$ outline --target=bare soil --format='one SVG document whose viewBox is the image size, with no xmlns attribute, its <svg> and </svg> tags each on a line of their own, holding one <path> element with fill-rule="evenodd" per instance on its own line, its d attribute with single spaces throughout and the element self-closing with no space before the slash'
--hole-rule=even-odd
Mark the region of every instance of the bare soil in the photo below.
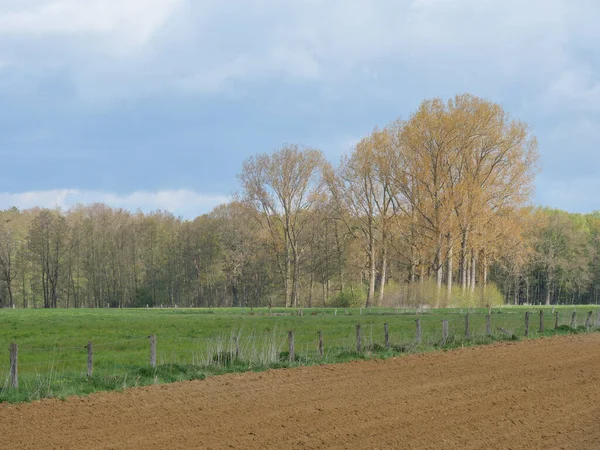
<svg viewBox="0 0 600 450">
<path fill-rule="evenodd" d="M 257 449 L 269 448 L 284 449 L 356 448 L 363 449 L 532 449 L 543 448 L 600 449 L 600 333 L 492 345 L 446 352 L 408 356 L 385 361 L 367 361 L 214 377 L 207 380 L 131 389 L 121 393 L 107 393 L 71 398 L 66 401 L 50 400 L 18 405 L 0 405 L 0 449 L 177 449 L 222 448 Z"/>
</svg>

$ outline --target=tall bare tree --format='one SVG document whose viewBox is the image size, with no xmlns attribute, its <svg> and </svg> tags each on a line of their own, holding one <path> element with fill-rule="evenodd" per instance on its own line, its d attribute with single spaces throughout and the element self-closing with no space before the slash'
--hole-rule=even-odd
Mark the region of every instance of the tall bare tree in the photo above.
<svg viewBox="0 0 600 450">
<path fill-rule="evenodd" d="M 388 262 L 387 257 L 391 217 L 393 213 L 392 175 L 390 170 L 391 148 L 388 132 L 376 130 L 372 134 L 357 143 L 348 157 L 343 157 L 337 172 L 329 169 L 326 177 L 329 188 L 337 208 L 339 218 L 345 225 L 348 231 L 361 245 L 366 255 L 368 276 L 368 292 L 366 302 L 367 308 L 375 302 L 375 294 L 378 254 L 380 255 L 380 287 L 379 300 L 383 300 Z"/>
<path fill-rule="evenodd" d="M 483 250 L 482 243 L 489 239 L 489 222 L 513 213 L 530 199 L 538 155 L 536 141 L 525 124 L 512 120 L 499 105 L 467 94 L 457 96 L 446 103 L 439 99 L 423 102 L 418 111 L 406 122 L 395 122 L 389 128 L 395 147 L 395 186 L 402 197 L 397 201 L 400 206 L 405 203 L 404 214 L 417 213 L 422 232 L 431 242 L 434 254 L 432 267 L 436 273 L 437 287 L 441 289 L 445 261 L 448 299 L 452 288 L 454 248 L 456 242 L 460 242 L 459 276 L 464 292 L 468 286 L 474 291 L 478 256 Z"/>
<path fill-rule="evenodd" d="M 238 177 L 242 185 L 243 192 L 242 198 L 250 207 L 253 216 L 267 232 L 277 259 L 284 286 L 286 306 L 298 306 L 300 258 L 302 252 L 300 236 L 309 219 L 308 213 L 318 199 L 322 189 L 321 171 L 323 164 L 323 158 L 320 151 L 307 148 L 301 148 L 295 145 L 287 145 L 275 153 L 254 156 L 245 161 L 241 172 Z"/>
</svg>

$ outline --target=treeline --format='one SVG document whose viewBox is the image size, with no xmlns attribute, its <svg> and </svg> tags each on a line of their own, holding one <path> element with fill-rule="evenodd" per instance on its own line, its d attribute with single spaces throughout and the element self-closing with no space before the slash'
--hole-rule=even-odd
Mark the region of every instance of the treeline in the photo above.
<svg viewBox="0 0 600 450">
<path fill-rule="evenodd" d="M 522 219 L 526 228 L 524 234 L 522 243 L 517 247 L 518 251 L 498 257 L 492 266 L 491 276 L 502 289 L 506 303 L 555 304 L 598 304 L 600 300 L 600 211 L 587 214 L 574 214 L 559 210 L 544 208 L 522 210 Z"/>
<path fill-rule="evenodd" d="M 257 155 L 246 160 L 239 174 L 240 190 L 233 201 L 191 221 L 166 213 L 136 214 L 102 205 L 79 206 L 68 211 L 37 209 L 21 211 L 14 208 L 0 212 L 0 302 L 1 306 L 36 307 L 225 306 L 420 305 L 490 304 L 501 302 L 597 302 L 598 293 L 598 238 L 600 215 L 572 215 L 558 211 L 528 208 L 537 161 L 537 144 L 526 124 L 511 119 L 498 105 L 467 94 L 448 101 L 428 100 L 406 121 L 398 120 L 364 138 L 333 168 L 318 150 L 288 145 L 273 153 Z"/>
</svg>

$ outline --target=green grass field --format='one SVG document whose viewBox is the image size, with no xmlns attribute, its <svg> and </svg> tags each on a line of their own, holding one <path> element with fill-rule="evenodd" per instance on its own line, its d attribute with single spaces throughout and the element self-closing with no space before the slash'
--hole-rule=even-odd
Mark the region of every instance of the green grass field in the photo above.
<svg viewBox="0 0 600 450">
<path fill-rule="evenodd" d="M 374 357 L 388 357 L 410 352 L 422 352 L 465 345 L 473 345 L 511 338 L 501 328 L 522 338 L 524 334 L 524 313 L 530 311 L 529 338 L 539 337 L 539 307 L 504 307 L 491 310 L 493 336 L 486 336 L 486 309 L 454 309 L 422 311 L 398 309 L 304 309 L 301 317 L 296 309 L 229 309 L 138 309 L 0 310 L 0 401 L 26 401 L 46 397 L 58 397 L 160 382 L 202 378 L 210 375 L 234 371 L 257 370 L 294 365 L 346 361 L 352 359 Z M 554 332 L 555 319 L 550 308 L 544 308 L 545 335 L 569 332 L 572 311 L 577 310 L 576 325 L 581 332 L 589 311 L 593 311 L 591 324 L 596 325 L 598 308 L 594 306 L 571 307 L 556 307 L 560 315 L 560 325 L 567 325 Z M 19 349 L 19 390 L 9 388 L 9 345 L 16 341 Z M 149 337 L 152 333 L 157 336 L 157 369 L 149 366 Z M 94 376 L 87 378 L 87 341 L 93 341 L 94 357 Z M 295 330 L 296 361 L 289 362 L 287 330 Z M 356 352 L 356 323 L 361 325 L 363 353 Z M 449 320 L 449 341 L 442 347 L 442 320 Z M 325 355 L 322 359 L 318 352 L 318 331 L 323 331 Z M 417 344 L 415 337 L 417 316 L 421 320 L 422 342 Z M 470 313 L 470 339 L 465 339 L 465 314 Z M 390 348 L 384 346 L 384 323 L 388 323 Z"/>
</svg>

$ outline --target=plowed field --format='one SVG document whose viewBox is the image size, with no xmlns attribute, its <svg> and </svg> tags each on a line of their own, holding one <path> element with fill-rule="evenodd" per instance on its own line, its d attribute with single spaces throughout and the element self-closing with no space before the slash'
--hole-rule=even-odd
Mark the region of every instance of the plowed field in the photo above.
<svg viewBox="0 0 600 450">
<path fill-rule="evenodd" d="M 0 405 L 0 449 L 189 449 L 206 448 L 275 449 L 356 448 L 524 449 L 547 448 L 600 449 L 600 333 L 502 344 L 422 355 L 413 355 L 386 361 L 370 361 L 214 377 L 207 380 L 154 386 L 61 401 L 51 400 L 19 405 Z"/>
</svg>

